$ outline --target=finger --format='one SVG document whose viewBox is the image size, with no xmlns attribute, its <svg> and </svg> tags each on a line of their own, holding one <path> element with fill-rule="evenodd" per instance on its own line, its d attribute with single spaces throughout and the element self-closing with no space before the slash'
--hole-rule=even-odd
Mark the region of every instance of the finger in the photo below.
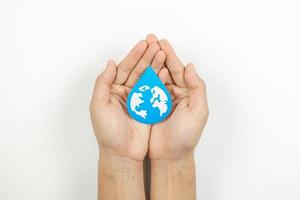
<svg viewBox="0 0 300 200">
<path fill-rule="evenodd" d="M 173 81 L 170 74 L 169 70 L 165 67 L 164 67 L 159 71 L 158 75 L 162 82 L 167 85 L 168 84 L 173 84 Z"/>
<path fill-rule="evenodd" d="M 148 44 L 149 45 L 154 44 L 152 43 L 157 43 L 158 42 L 158 38 L 153 34 L 151 33 L 146 36 L 146 41 Z"/>
<path fill-rule="evenodd" d="M 193 65 L 194 64 L 188 64 L 186 68 L 185 69 L 185 74 L 184 74 L 186 82 L 189 92 L 189 106 L 195 108 L 203 108 L 204 105 L 207 109 L 207 103 L 206 90 L 204 81 L 200 79 L 200 78 L 197 74 Z"/>
<path fill-rule="evenodd" d="M 136 65 L 139 61 L 145 52 L 148 46 L 147 42 L 145 40 L 141 40 L 143 41 L 138 42 L 135 46 L 129 53 L 119 64 L 117 68 L 117 75 L 115 81 L 116 84 L 122 84 L 127 80 L 129 75 L 131 71 Z"/>
<path fill-rule="evenodd" d="M 164 39 L 159 41 L 160 46 L 162 50 L 166 53 L 166 64 L 176 84 L 181 87 L 186 87 L 186 85 L 184 77 L 184 67 L 180 60 L 178 58 L 175 52 L 170 44 L 167 40 Z"/>
<path fill-rule="evenodd" d="M 158 44 L 156 43 L 154 43 L 149 46 L 145 53 L 136 66 L 131 72 L 129 76 L 127 82 L 126 80 L 125 85 L 129 87 L 133 87 L 133 86 L 147 67 L 148 66 L 151 64 L 156 54 L 159 50 L 160 48 Z"/>
<path fill-rule="evenodd" d="M 93 98 L 92 102 L 93 102 L 98 106 L 96 107 L 101 107 L 105 105 L 109 102 L 110 96 L 110 87 L 112 84 L 116 76 L 116 65 L 114 61 L 110 60 L 109 60 L 105 69 L 102 73 L 103 74 L 99 75 L 96 81 L 94 89 Z"/>
<path fill-rule="evenodd" d="M 151 65 L 156 73 L 157 75 L 158 73 L 163 66 L 166 58 L 166 54 L 162 51 L 161 50 L 157 52 L 153 60 Z"/>
</svg>

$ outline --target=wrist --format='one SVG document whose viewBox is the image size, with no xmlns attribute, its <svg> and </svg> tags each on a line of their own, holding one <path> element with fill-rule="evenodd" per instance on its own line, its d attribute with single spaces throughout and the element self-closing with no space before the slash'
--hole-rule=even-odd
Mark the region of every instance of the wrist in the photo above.
<svg viewBox="0 0 300 200">
<path fill-rule="evenodd" d="M 162 196 L 167 197 L 164 199 L 195 199 L 195 163 L 193 154 L 191 154 L 175 159 L 159 159 L 151 160 L 151 196 L 153 200 L 158 199 Z"/>
<path fill-rule="evenodd" d="M 143 168 L 143 162 L 134 160 L 130 158 L 116 155 L 100 150 L 99 169 L 99 199 L 120 199 L 124 200 L 131 199 L 144 199 L 145 197 L 144 191 Z"/>
<path fill-rule="evenodd" d="M 194 150 L 192 149 L 193 150 L 182 152 L 184 151 L 180 151 L 176 150 L 176 152 L 168 152 L 170 151 L 164 152 L 156 152 L 150 151 L 149 156 L 150 160 L 153 161 L 176 161 L 185 160 L 194 156 Z"/>
<path fill-rule="evenodd" d="M 139 161 L 131 158 L 130 157 L 122 156 L 112 153 L 106 151 L 102 149 L 100 149 L 99 154 L 99 164 L 100 166 L 105 164 L 105 166 L 109 165 L 111 170 L 114 170 L 121 173 L 129 173 L 134 172 L 140 168 L 142 169 L 143 167 L 143 161 Z"/>
<path fill-rule="evenodd" d="M 187 168 L 190 169 L 191 166 L 194 166 L 195 161 L 194 160 L 194 154 L 192 153 L 190 153 L 176 158 L 168 159 L 151 159 L 151 168 L 155 170 L 163 170 L 172 172 L 173 168 L 175 170 L 174 173 L 178 172 L 177 168 L 178 169 L 183 170 Z"/>
</svg>

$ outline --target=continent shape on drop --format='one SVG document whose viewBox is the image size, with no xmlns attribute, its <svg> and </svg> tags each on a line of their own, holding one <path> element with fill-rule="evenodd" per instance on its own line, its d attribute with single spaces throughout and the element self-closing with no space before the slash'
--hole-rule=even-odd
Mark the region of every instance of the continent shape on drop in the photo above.
<svg viewBox="0 0 300 200">
<path fill-rule="evenodd" d="M 130 106 L 132 111 L 136 113 L 138 115 L 144 118 L 146 118 L 147 114 L 147 111 L 145 110 L 139 110 L 139 112 L 136 108 L 140 107 L 140 103 L 141 104 L 145 101 L 141 99 L 143 98 L 142 93 L 133 93 L 131 100 Z"/>
<path fill-rule="evenodd" d="M 167 106 L 167 102 L 168 100 L 167 96 L 164 91 L 160 88 L 156 86 L 152 88 L 151 89 L 152 94 L 153 92 L 152 98 L 150 100 L 151 104 L 152 102 L 152 107 L 154 108 L 158 107 L 160 111 L 160 116 L 166 112 L 168 108 Z"/>
</svg>

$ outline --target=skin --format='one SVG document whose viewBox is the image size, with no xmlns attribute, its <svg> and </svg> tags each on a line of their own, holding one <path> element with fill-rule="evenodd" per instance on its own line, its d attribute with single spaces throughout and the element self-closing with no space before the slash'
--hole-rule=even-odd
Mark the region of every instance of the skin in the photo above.
<svg viewBox="0 0 300 200">
<path fill-rule="evenodd" d="M 148 151 L 151 164 L 151 199 L 195 199 L 195 168 L 193 152 L 202 132 L 208 117 L 208 109 L 204 82 L 199 77 L 195 71 L 194 66 L 189 63 L 185 68 L 176 55 L 173 49 L 167 40 L 158 40 L 155 35 L 149 34 L 146 39 L 139 42 L 117 66 L 112 60 L 108 61 L 106 69 L 97 79 L 90 107 L 91 117 L 95 134 L 100 148 L 99 173 L 99 199 L 145 199 L 145 194 L 143 182 L 143 160 Z M 151 64 L 161 80 L 165 83 L 173 98 L 173 110 L 170 116 L 164 121 L 152 126 L 139 123 L 129 117 L 126 111 L 126 98 L 132 87 L 149 64 Z"/>
<path fill-rule="evenodd" d="M 93 96 L 90 105 L 91 118 L 94 130 L 99 146 L 100 155 L 99 166 L 99 199 L 144 199 L 143 174 L 143 161 L 148 149 L 148 144 L 150 132 L 150 125 L 142 124 L 130 118 L 126 110 L 126 99 L 131 88 L 141 74 L 150 63 L 158 70 L 162 67 L 166 57 L 165 53 L 160 51 L 160 47 L 157 43 L 148 45 L 147 41 L 143 40 L 137 44 L 124 59 L 117 65 L 110 59 L 103 73 L 97 79 L 95 84 Z"/>
<path fill-rule="evenodd" d="M 193 64 L 189 64 L 185 67 L 178 58 L 170 43 L 166 39 L 159 41 L 162 50 L 166 53 L 166 68 L 162 68 L 158 75 L 163 82 L 165 83 L 173 98 L 173 110 L 171 114 L 167 119 L 160 123 L 153 125 L 151 131 L 149 141 L 149 157 L 151 161 L 151 199 L 196 199 L 195 184 L 195 173 L 194 150 L 198 142 L 207 120 L 208 116 L 208 109 L 205 85 L 196 72 Z"/>
</svg>

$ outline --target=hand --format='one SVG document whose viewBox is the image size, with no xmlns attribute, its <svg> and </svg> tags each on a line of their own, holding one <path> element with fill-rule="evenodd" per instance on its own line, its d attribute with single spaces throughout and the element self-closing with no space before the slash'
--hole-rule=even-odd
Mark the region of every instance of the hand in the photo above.
<svg viewBox="0 0 300 200">
<path fill-rule="evenodd" d="M 138 161 L 143 161 L 148 149 L 148 142 L 150 131 L 150 126 L 148 125 L 142 124 L 129 117 L 126 108 L 126 101 L 128 94 L 136 81 L 146 68 L 150 64 L 158 70 L 162 67 L 166 57 L 165 53 L 161 51 L 159 45 L 155 42 L 147 44 L 146 40 L 142 40 L 136 45 L 121 63 L 117 66 L 112 60 L 108 61 L 107 66 L 103 73 L 98 77 L 95 85 L 94 92 L 90 106 L 91 119 L 96 137 L 100 146 L 100 150 L 107 153 L 132 159 Z M 152 40 L 152 37 L 150 34 L 147 38 L 148 42 Z"/>
<path fill-rule="evenodd" d="M 178 159 L 188 155 L 192 154 L 195 147 L 200 137 L 206 123 L 208 116 L 208 109 L 205 86 L 204 82 L 200 79 L 195 70 L 193 64 L 188 64 L 185 68 L 177 57 L 173 49 L 167 40 L 162 40 L 159 42 L 161 49 L 167 54 L 166 65 L 158 74 L 161 80 L 165 83 L 171 94 L 173 99 L 173 110 L 169 117 L 163 122 L 153 125 L 151 131 L 149 145 L 149 156 L 151 160 L 168 159 Z"/>
<path fill-rule="evenodd" d="M 158 74 L 160 78 L 166 85 L 171 94 L 173 102 L 172 112 L 166 120 L 152 126 L 149 141 L 149 157 L 151 161 L 151 199 L 196 199 L 195 174 L 194 149 L 200 137 L 206 123 L 208 116 L 208 109 L 206 97 L 205 84 L 196 73 L 193 64 L 188 64 L 185 68 L 176 55 L 170 44 L 165 40 L 161 40 L 159 44 L 161 48 L 166 54 L 166 65 L 160 70 Z"/>
<path fill-rule="evenodd" d="M 98 77 L 95 85 L 94 92 L 90 106 L 90 110 L 92 122 L 95 134 L 100 147 L 99 174 L 99 199 L 145 199 L 143 172 L 143 161 L 148 149 L 148 143 L 150 131 L 150 125 L 141 124 L 128 116 L 125 102 L 130 91 L 133 86 L 145 69 L 150 64 L 158 71 L 162 67 L 166 57 L 165 53 L 161 51 L 159 45 L 155 42 L 148 43 L 144 40 L 136 45 L 122 62 L 117 66 L 112 60 L 108 61 L 107 66 L 103 73 Z M 153 37 L 149 35 L 146 40 L 152 41 Z"/>
</svg>

